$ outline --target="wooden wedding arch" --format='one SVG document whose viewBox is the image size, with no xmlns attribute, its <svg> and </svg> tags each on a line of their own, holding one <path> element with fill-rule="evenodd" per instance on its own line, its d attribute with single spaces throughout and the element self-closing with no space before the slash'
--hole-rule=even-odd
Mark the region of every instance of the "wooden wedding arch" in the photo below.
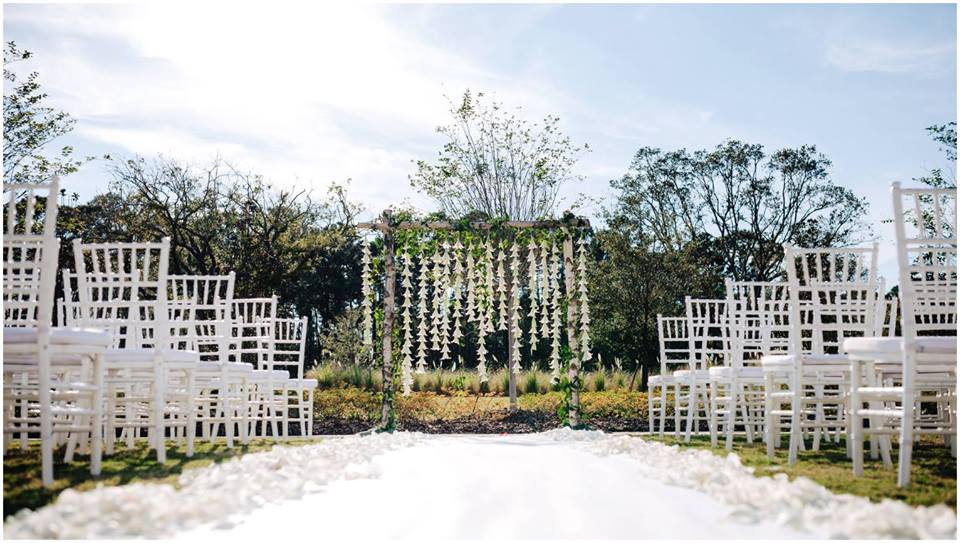
<svg viewBox="0 0 960 543">
<path fill-rule="evenodd" d="M 505 236 L 512 237 L 517 232 L 525 230 L 547 230 L 562 233 L 562 273 L 566 300 L 566 338 L 570 354 L 566 368 L 567 386 L 565 397 L 568 425 L 575 428 L 580 427 L 580 370 L 585 354 L 577 328 L 580 307 L 578 297 L 570 294 L 576 291 L 577 272 L 583 273 L 583 265 L 578 269 L 575 261 L 574 236 L 578 231 L 582 235 L 591 228 L 588 220 L 568 215 L 560 220 L 453 223 L 446 221 L 396 221 L 390 210 L 384 210 L 376 221 L 359 223 L 357 228 L 378 232 L 383 236 L 383 281 L 382 362 L 381 366 L 383 379 L 380 430 L 391 431 L 395 428 L 394 383 L 395 368 L 393 345 L 397 298 L 396 285 L 396 233 L 407 230 L 436 231 L 454 231 L 466 229 L 475 232 L 503 231 Z M 510 410 L 517 410 L 517 393 L 516 370 L 509 359 L 517 339 L 514 326 L 508 326 L 507 340 Z M 508 278 L 506 296 L 512 299 L 514 282 Z M 511 304 L 509 318 L 514 320 L 517 308 Z M 590 356 L 588 347 L 585 356 Z"/>
</svg>

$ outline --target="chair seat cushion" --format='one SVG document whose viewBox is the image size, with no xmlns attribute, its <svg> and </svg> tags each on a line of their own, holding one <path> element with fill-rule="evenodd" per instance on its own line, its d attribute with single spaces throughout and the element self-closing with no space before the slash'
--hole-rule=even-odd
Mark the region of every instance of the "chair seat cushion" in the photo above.
<svg viewBox="0 0 960 543">
<path fill-rule="evenodd" d="M 108 349 L 105 353 L 105 359 L 107 366 L 128 366 L 132 365 L 145 366 L 152 364 L 158 352 L 165 365 L 190 366 L 196 366 L 199 362 L 199 355 L 198 351 L 186 350 L 162 349 L 158 350 L 137 348 L 139 349 Z"/>
<path fill-rule="evenodd" d="M 200 361 L 197 367 L 198 370 L 205 373 L 219 373 L 222 368 L 220 362 L 206 361 Z M 227 370 L 232 373 L 247 373 L 252 372 L 254 368 L 251 364 L 245 363 L 231 362 L 226 364 Z"/>
<path fill-rule="evenodd" d="M 688 381 L 695 377 L 697 380 L 706 380 L 710 378 L 710 373 L 708 369 L 701 370 L 678 370 L 673 373 L 674 378 L 680 381 Z"/>
<path fill-rule="evenodd" d="M 63 327 L 51 327 L 50 338 L 51 344 L 58 345 L 76 345 L 108 347 L 111 343 L 112 339 L 110 335 L 106 330 L 91 328 Z M 3 332 L 3 344 L 16 344 L 37 343 L 37 329 L 33 327 L 4 327 Z"/>
<path fill-rule="evenodd" d="M 317 388 L 318 384 L 318 380 L 316 379 L 303 378 L 303 379 L 290 378 L 287 385 L 300 388 Z"/>
<path fill-rule="evenodd" d="M 845 339 L 842 346 L 846 352 L 852 354 L 867 354 L 871 353 L 897 355 L 902 352 L 904 337 L 860 337 Z M 941 354 L 957 354 L 957 337 L 919 337 L 915 339 L 914 344 L 918 353 Z"/>
<path fill-rule="evenodd" d="M 741 367 L 737 373 L 738 378 L 742 379 L 761 380 L 764 378 L 763 369 L 759 367 Z M 719 366 L 708 369 L 710 378 L 723 379 L 730 379 L 733 377 L 734 371 L 731 366 Z"/>
<path fill-rule="evenodd" d="M 849 363 L 848 357 L 844 354 L 824 354 L 822 355 L 802 355 L 801 360 L 801 364 L 805 366 L 816 366 L 820 365 L 827 366 L 842 366 L 846 367 Z M 791 366 L 795 363 L 795 356 L 791 354 L 785 355 L 767 355 L 762 357 L 761 363 L 764 368 L 770 367 L 779 368 L 783 368 Z"/>
<path fill-rule="evenodd" d="M 283 370 L 268 370 L 254 369 L 251 374 L 251 380 L 258 381 L 267 381 L 271 376 L 275 382 L 286 382 L 290 377 L 288 372 Z"/>
</svg>

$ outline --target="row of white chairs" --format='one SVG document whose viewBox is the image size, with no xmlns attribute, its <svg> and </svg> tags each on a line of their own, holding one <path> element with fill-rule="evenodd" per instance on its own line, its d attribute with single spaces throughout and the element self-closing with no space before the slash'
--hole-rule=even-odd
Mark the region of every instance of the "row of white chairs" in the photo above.
<svg viewBox="0 0 960 543">
<path fill-rule="evenodd" d="M 736 429 L 749 442 L 763 440 L 772 458 L 784 432 L 788 437 L 788 463 L 793 464 L 809 438 L 815 451 L 823 440 L 844 441 L 856 475 L 863 472 L 864 441 L 869 438 L 870 456 L 892 465 L 893 438 L 898 437 L 899 459 L 898 484 L 909 484 L 913 443 L 922 435 L 940 435 L 956 456 L 957 313 L 956 189 L 905 189 L 892 185 L 899 271 L 899 296 L 885 297 L 886 283 L 878 274 L 878 247 L 813 249 L 784 246 L 785 282 L 726 282 L 726 296 L 721 299 L 686 298 L 683 317 L 658 317 L 661 374 L 650 378 L 649 418 L 652 431 L 663 434 L 672 401 L 674 432 L 688 440 L 706 424 L 714 447 L 723 435 L 726 448 L 731 451 Z"/>
<path fill-rule="evenodd" d="M 170 239 L 154 243 L 73 243 L 74 271 L 62 270 L 64 298 L 53 303 L 59 247 L 56 231 L 58 179 L 46 184 L 5 185 L 3 381 L 5 443 L 27 448 L 30 437 L 40 437 L 43 485 L 53 484 L 53 448 L 65 444 L 67 462 L 78 452 L 89 454 L 92 475 L 100 472 L 102 454 L 112 454 L 118 439 L 130 447 L 145 434 L 160 463 L 165 461 L 168 442 L 185 443 L 187 457 L 193 454 L 195 437 L 214 441 L 222 434 L 228 446 L 257 437 L 286 438 L 294 427 L 302 437 L 312 434 L 312 400 L 317 381 L 303 378 L 307 318 L 277 318 L 277 298 L 234 299 L 234 273 L 221 276 L 188 276 L 168 274 Z M 60 326 L 52 326 L 55 312 Z"/>
</svg>

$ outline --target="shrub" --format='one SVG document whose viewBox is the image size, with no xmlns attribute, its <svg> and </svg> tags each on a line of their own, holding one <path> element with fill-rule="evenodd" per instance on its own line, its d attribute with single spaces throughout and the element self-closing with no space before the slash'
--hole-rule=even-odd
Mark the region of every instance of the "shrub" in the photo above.
<svg viewBox="0 0 960 543">
<path fill-rule="evenodd" d="M 602 372 L 597 372 L 594 376 L 594 391 L 599 392 L 603 392 L 605 389 L 605 374 Z"/>
<path fill-rule="evenodd" d="M 536 372 L 529 372 L 527 375 L 526 382 L 524 388 L 524 392 L 528 394 L 535 394 L 539 392 L 539 385 L 537 376 Z"/>
<path fill-rule="evenodd" d="M 378 394 L 356 388 L 338 388 L 334 389 L 316 391 L 314 398 L 314 413 L 317 418 L 333 418 L 368 421 L 378 420 L 380 415 L 380 400 Z"/>
</svg>

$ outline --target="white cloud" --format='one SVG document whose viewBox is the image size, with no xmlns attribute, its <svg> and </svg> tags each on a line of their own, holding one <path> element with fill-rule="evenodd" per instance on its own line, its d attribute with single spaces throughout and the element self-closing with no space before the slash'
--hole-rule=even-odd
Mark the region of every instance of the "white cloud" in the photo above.
<svg viewBox="0 0 960 543">
<path fill-rule="evenodd" d="M 826 53 L 826 60 L 829 65 L 846 71 L 859 72 L 908 73 L 923 72 L 933 72 L 945 68 L 951 63 L 955 62 L 956 47 L 955 43 L 946 43 L 930 45 L 908 45 L 877 41 L 860 40 L 828 46 Z"/>
</svg>

